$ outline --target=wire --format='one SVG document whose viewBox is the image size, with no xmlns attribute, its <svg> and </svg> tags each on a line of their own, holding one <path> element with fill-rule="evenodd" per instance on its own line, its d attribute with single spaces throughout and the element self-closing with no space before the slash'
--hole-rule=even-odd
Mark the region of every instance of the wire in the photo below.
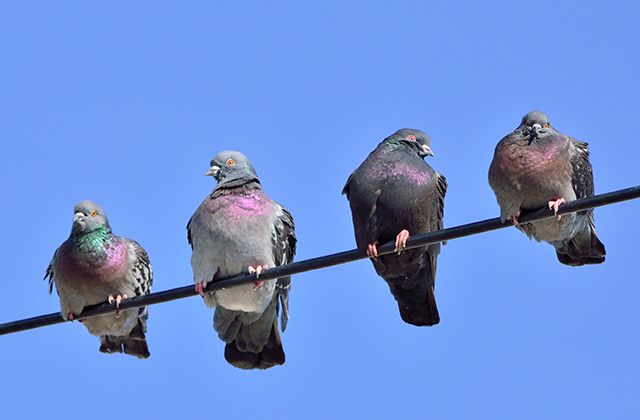
<svg viewBox="0 0 640 420">
<path fill-rule="evenodd" d="M 120 305 L 106 303 L 85 307 L 79 320 L 124 310 L 162 303 L 197 295 L 194 285 L 182 287 L 135 297 L 123 300 Z M 508 227 L 514 225 L 509 221 L 501 222 L 499 218 L 494 218 L 411 237 L 407 241 L 406 249 L 414 248 Z M 367 258 L 367 254 L 352 250 L 296 262 L 263 271 L 259 277 L 263 281 L 319 269 Z M 640 186 L 629 188 L 574 201 L 562 205 L 557 214 L 564 214 L 603 206 L 624 201 L 640 198 Z M 59 312 L 51 314 L 0 324 L 0 335 L 22 331 L 65 322 Z M 221 279 L 213 283 L 209 283 L 206 289 L 207 293 L 237 285 L 256 281 L 256 274 L 243 274 Z M 551 209 L 544 208 L 539 210 L 522 213 L 519 217 L 519 223 L 527 223 L 556 216 Z M 383 255 L 395 252 L 395 242 L 389 242 L 378 247 L 378 254 Z"/>
</svg>

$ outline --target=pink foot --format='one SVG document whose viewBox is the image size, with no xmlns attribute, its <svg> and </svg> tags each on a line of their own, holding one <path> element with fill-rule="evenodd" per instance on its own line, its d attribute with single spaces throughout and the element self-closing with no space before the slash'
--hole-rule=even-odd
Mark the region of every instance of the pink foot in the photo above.
<svg viewBox="0 0 640 420">
<path fill-rule="evenodd" d="M 258 282 L 254 283 L 254 285 L 253 290 L 256 291 L 260 289 L 262 287 L 263 283 L 261 280 L 260 282 Z"/>
<path fill-rule="evenodd" d="M 409 232 L 405 229 L 404 229 L 397 235 L 395 243 L 396 248 L 395 249 L 398 253 L 398 255 L 400 255 L 402 251 L 406 246 L 406 243 L 409 237 Z"/>
<path fill-rule="evenodd" d="M 516 214 L 512 215 L 511 215 L 509 219 L 511 220 L 513 224 L 517 226 L 519 224 L 518 219 L 521 213 L 521 210 L 519 209 Z"/>
<path fill-rule="evenodd" d="M 117 295 L 115 298 L 111 295 L 108 297 L 108 301 L 110 304 L 114 302 L 115 300 L 116 304 L 117 309 L 118 308 L 122 300 L 127 298 L 128 296 L 125 294 L 121 295 Z"/>
<path fill-rule="evenodd" d="M 377 248 L 378 241 L 377 240 L 372 243 L 368 245 L 367 249 L 367 253 L 368 257 L 372 259 L 376 259 L 378 257 L 378 253 Z"/>
<path fill-rule="evenodd" d="M 73 321 L 74 319 L 74 315 L 71 311 L 68 315 L 68 319 Z"/>
<path fill-rule="evenodd" d="M 207 281 L 203 281 L 195 284 L 195 289 L 196 291 L 199 295 L 204 296 L 204 290 L 205 290 L 208 283 Z"/>
<path fill-rule="evenodd" d="M 127 298 L 128 296 L 125 294 L 121 295 L 118 295 L 114 298 L 111 294 L 108 298 L 108 302 L 111 303 L 116 302 L 116 307 L 118 308 L 122 300 Z M 115 318 L 119 318 L 121 316 L 122 312 L 120 311 L 116 311 L 115 314 Z"/>
<path fill-rule="evenodd" d="M 248 269 L 249 273 L 252 274 L 256 273 L 256 278 L 259 278 L 259 276 L 262 272 L 264 270 L 268 269 L 268 267 L 266 264 L 262 266 L 259 265 L 254 268 L 255 267 L 249 266 Z"/>
<path fill-rule="evenodd" d="M 565 199 L 564 198 L 560 198 L 560 199 L 554 201 L 554 200 L 549 201 L 548 205 L 549 209 L 553 209 L 554 210 L 554 214 L 557 214 L 558 210 L 560 206 L 561 205 L 565 203 Z M 558 221 L 559 220 L 561 219 L 561 215 L 557 215 L 556 217 Z"/>
</svg>

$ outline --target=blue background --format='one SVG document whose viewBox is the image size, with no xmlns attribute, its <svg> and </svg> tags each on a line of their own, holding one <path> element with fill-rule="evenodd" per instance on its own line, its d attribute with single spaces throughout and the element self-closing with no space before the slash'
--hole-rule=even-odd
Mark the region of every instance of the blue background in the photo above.
<svg viewBox="0 0 640 420">
<path fill-rule="evenodd" d="M 193 283 L 185 226 L 192 213 L 216 183 L 205 175 L 212 155 L 231 148 L 250 157 L 268 195 L 294 214 L 299 242 L 297 261 L 355 248 L 349 205 L 340 192 L 348 176 L 383 138 L 404 127 L 422 129 L 430 135 L 435 156 L 426 161 L 449 180 L 444 223 L 448 227 L 499 216 L 498 206 L 486 178 L 496 142 L 518 126 L 523 115 L 535 109 L 545 112 L 556 129 L 590 144 L 597 194 L 640 184 L 638 133 L 640 2 L 429 2 L 389 1 L 315 2 L 100 2 L 5 2 L 0 5 L 0 191 L 0 271 L 3 285 L 0 323 L 58 311 L 59 303 L 41 279 L 54 251 L 69 235 L 75 203 L 88 198 L 102 205 L 116 234 L 137 240 L 149 253 L 155 273 L 154 292 Z M 605 264 L 575 268 L 560 265 L 551 246 L 530 241 L 514 227 L 448 242 L 439 259 L 436 294 L 442 323 L 429 329 L 403 324 L 390 291 L 367 260 L 294 276 L 289 325 L 283 336 L 287 364 L 265 371 L 240 371 L 224 362 L 223 345 L 212 331 L 212 312 L 196 297 L 151 307 L 147 338 L 152 356 L 147 360 L 98 353 L 99 341 L 76 322 L 0 336 L 0 418 L 167 418 L 439 418 L 640 418 L 640 311 L 638 307 L 638 200 L 596 209 L 596 225 L 608 252 Z"/>
</svg>

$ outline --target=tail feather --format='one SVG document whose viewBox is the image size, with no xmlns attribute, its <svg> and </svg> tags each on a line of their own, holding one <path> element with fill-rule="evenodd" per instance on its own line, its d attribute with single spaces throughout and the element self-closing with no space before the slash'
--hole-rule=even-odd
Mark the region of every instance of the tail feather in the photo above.
<svg viewBox="0 0 640 420">
<path fill-rule="evenodd" d="M 99 351 L 103 353 L 113 354 L 114 353 L 123 353 L 142 359 L 147 359 L 150 355 L 145 335 L 146 326 L 144 325 L 143 320 L 139 318 L 137 324 L 130 333 L 128 337 L 120 337 L 104 335 L 100 336 L 101 344 Z"/>
<path fill-rule="evenodd" d="M 229 343 L 225 347 L 225 358 L 227 362 L 236 367 L 247 370 L 254 369 L 267 369 L 277 365 L 281 365 L 285 363 L 285 356 L 277 324 L 277 318 L 274 319 L 269 339 L 260 352 L 255 353 L 250 351 L 243 351 L 239 350 L 235 340 Z"/>
<path fill-rule="evenodd" d="M 374 263 L 376 270 L 385 280 L 388 284 L 391 292 L 398 303 L 401 318 L 407 323 L 418 326 L 430 326 L 438 324 L 440 320 L 435 298 L 434 291 L 437 262 L 437 255 L 439 251 L 439 244 L 422 249 L 407 250 L 398 256 L 384 256 Z"/>
<path fill-rule="evenodd" d="M 591 224 L 584 229 L 580 231 L 564 246 L 556 250 L 558 260 L 563 264 L 574 266 L 581 266 L 587 264 L 599 264 L 604 262 L 606 253 L 605 246 L 597 237 L 595 227 Z"/>
<path fill-rule="evenodd" d="M 265 369 L 285 363 L 285 356 L 279 332 L 277 319 L 278 295 L 274 294 L 271 302 L 262 314 L 251 313 L 235 310 L 230 310 L 221 306 L 217 307 L 214 316 L 214 328 L 218 333 L 218 337 L 227 344 L 225 348 L 225 358 L 231 365 L 243 369 Z"/>
<path fill-rule="evenodd" d="M 407 323 L 418 326 L 430 326 L 438 324 L 440 320 L 435 298 L 433 287 L 425 284 L 427 289 L 426 291 L 419 287 L 412 289 L 405 289 L 398 285 L 390 285 L 391 291 L 398 303 L 400 314 L 403 320 Z"/>
</svg>

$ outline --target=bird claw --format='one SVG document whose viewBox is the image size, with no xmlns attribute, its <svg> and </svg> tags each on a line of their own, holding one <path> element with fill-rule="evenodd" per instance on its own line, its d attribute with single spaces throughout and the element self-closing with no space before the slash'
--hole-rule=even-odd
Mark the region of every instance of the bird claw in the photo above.
<svg viewBox="0 0 640 420">
<path fill-rule="evenodd" d="M 378 255 L 377 246 L 378 242 L 377 240 L 367 246 L 367 256 L 373 260 L 377 260 Z"/>
<path fill-rule="evenodd" d="M 565 198 L 561 198 L 557 200 L 552 200 L 548 202 L 549 209 L 550 209 L 554 210 L 554 214 L 556 214 L 556 219 L 559 220 L 561 219 L 561 215 L 557 215 L 558 210 L 560 206 L 561 205 L 565 203 Z"/>
<path fill-rule="evenodd" d="M 108 298 L 108 301 L 111 305 L 115 300 L 116 304 L 117 309 L 118 308 L 122 300 L 128 298 L 127 294 L 122 294 L 124 295 L 118 295 L 114 298 L 111 294 Z"/>
<path fill-rule="evenodd" d="M 261 281 L 259 282 L 254 283 L 254 285 L 253 290 L 256 291 L 260 289 L 264 283 L 264 282 Z"/>
<path fill-rule="evenodd" d="M 268 267 L 266 264 L 261 266 L 259 265 L 255 267 L 255 268 L 251 266 L 248 267 L 249 274 L 253 274 L 256 273 L 256 278 L 259 278 L 259 276 L 262 272 L 264 270 L 268 269 Z"/>
<path fill-rule="evenodd" d="M 195 289 L 197 293 L 201 296 L 204 296 L 204 290 L 205 290 L 208 283 L 207 281 L 203 281 L 201 282 L 197 282 L 195 285 Z"/>
<path fill-rule="evenodd" d="M 409 232 L 405 229 L 404 229 L 397 235 L 395 243 L 395 251 L 397 251 L 398 255 L 400 255 L 402 251 L 406 246 L 406 243 L 409 237 Z"/>
<path fill-rule="evenodd" d="M 519 224 L 518 219 L 519 213 L 521 212 L 518 212 L 518 214 L 510 216 L 510 219 L 512 223 L 516 226 Z"/>
<path fill-rule="evenodd" d="M 114 298 L 111 294 L 108 298 L 108 302 L 111 304 L 116 301 L 116 307 L 119 308 L 119 306 L 122 300 L 128 298 L 127 294 L 122 294 L 124 295 L 118 295 Z M 119 318 L 121 316 L 122 312 L 123 311 L 116 311 L 115 314 L 115 318 Z"/>
</svg>

